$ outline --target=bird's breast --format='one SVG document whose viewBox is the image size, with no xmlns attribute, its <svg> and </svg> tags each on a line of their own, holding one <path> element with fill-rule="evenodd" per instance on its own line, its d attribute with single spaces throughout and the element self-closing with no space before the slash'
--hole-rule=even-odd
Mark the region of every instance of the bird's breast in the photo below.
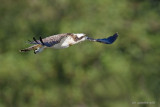
<svg viewBox="0 0 160 107">
<path fill-rule="evenodd" d="M 67 48 L 72 45 L 76 43 L 73 38 L 69 36 L 69 37 L 64 38 L 58 43 L 53 46 L 54 48 L 58 49 Z"/>
<path fill-rule="evenodd" d="M 60 49 L 64 48 L 68 48 L 68 47 L 78 43 L 86 40 L 86 37 L 82 38 L 83 37 L 76 37 L 76 39 L 73 37 L 77 35 L 75 35 L 73 36 L 68 36 L 60 40 L 60 42 L 54 45 L 53 48 Z"/>
</svg>

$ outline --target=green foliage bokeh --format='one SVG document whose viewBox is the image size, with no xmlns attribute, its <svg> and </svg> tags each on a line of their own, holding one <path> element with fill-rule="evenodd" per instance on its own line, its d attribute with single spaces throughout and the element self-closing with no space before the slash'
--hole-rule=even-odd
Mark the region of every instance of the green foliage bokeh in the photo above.
<svg viewBox="0 0 160 107">
<path fill-rule="evenodd" d="M 160 0 L 78 0 L 80 1 L 72 0 L 0 0 L 0 107 L 158 107 L 160 104 L 160 27 Z M 18 50 L 31 45 L 24 43 L 28 40 L 40 36 L 44 37 L 61 33 L 85 33 L 94 38 L 103 38 L 114 34 L 115 32 L 119 32 L 119 36 L 115 43 L 111 45 L 106 45 L 98 43 L 94 43 L 87 41 L 62 50 L 47 49 L 41 53 L 36 55 L 32 52 L 24 53 L 19 53 Z M 133 102 L 154 102 L 154 104 L 133 104 Z"/>
</svg>

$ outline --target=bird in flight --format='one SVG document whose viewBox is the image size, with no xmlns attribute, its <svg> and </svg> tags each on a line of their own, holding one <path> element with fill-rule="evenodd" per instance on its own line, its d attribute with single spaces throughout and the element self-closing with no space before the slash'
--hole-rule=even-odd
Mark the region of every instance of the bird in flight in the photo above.
<svg viewBox="0 0 160 107">
<path fill-rule="evenodd" d="M 43 38 L 39 37 L 39 41 L 38 39 L 37 41 L 35 37 L 33 37 L 33 41 L 29 41 L 29 44 L 33 44 L 33 45 L 27 48 L 20 50 L 20 52 L 25 52 L 33 50 L 35 54 L 36 54 L 42 51 L 46 48 L 50 48 L 59 49 L 67 48 L 75 44 L 79 43 L 83 41 L 90 40 L 88 41 L 98 42 L 106 44 L 111 44 L 117 39 L 118 35 L 118 33 L 116 33 L 112 36 L 107 37 L 109 38 L 98 39 L 94 39 L 87 36 L 85 35 L 87 34 L 81 33 L 76 33 L 78 34 L 72 33 L 65 33 L 63 34 L 59 34 L 47 37 L 42 39 Z"/>
</svg>

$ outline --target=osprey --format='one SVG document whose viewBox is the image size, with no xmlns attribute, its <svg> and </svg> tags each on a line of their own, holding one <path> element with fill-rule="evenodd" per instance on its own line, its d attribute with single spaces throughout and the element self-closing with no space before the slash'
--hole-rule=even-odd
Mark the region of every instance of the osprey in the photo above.
<svg viewBox="0 0 160 107">
<path fill-rule="evenodd" d="M 37 41 L 35 37 L 33 37 L 33 41 L 29 41 L 29 44 L 33 44 L 33 45 L 25 49 L 20 50 L 20 52 L 24 52 L 28 51 L 33 50 L 35 54 L 39 53 L 40 52 L 44 50 L 42 49 L 49 48 L 53 48 L 58 49 L 67 48 L 73 45 L 81 42 L 87 40 L 95 42 L 98 42 L 106 44 L 111 44 L 117 39 L 118 35 L 118 33 L 115 33 L 114 35 L 107 38 L 99 39 L 94 39 L 86 36 L 86 34 L 82 33 L 76 33 L 78 34 L 72 33 L 66 33 L 62 34 L 59 34 L 47 37 L 42 39 L 43 38 L 39 37 L 39 41 L 38 39 Z"/>
</svg>

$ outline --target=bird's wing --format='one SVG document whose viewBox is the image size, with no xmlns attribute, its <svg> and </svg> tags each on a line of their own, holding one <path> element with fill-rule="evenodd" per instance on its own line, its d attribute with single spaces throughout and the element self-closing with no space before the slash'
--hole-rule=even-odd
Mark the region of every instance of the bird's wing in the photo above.
<svg viewBox="0 0 160 107">
<path fill-rule="evenodd" d="M 100 42 L 106 44 L 112 44 L 117 38 L 118 37 L 118 33 L 115 33 L 114 35 L 107 38 L 99 39 L 88 38 L 90 37 L 86 38 L 91 41 Z"/>
<path fill-rule="evenodd" d="M 60 42 L 61 40 L 62 39 L 69 36 L 70 35 L 72 34 L 70 33 L 66 33 L 62 34 L 59 34 L 47 37 L 42 39 L 41 36 L 39 40 L 36 40 L 33 36 L 33 40 L 35 40 L 31 42 L 30 40 L 29 43 L 32 44 L 39 44 L 49 47 L 51 47 L 56 44 Z"/>
</svg>

